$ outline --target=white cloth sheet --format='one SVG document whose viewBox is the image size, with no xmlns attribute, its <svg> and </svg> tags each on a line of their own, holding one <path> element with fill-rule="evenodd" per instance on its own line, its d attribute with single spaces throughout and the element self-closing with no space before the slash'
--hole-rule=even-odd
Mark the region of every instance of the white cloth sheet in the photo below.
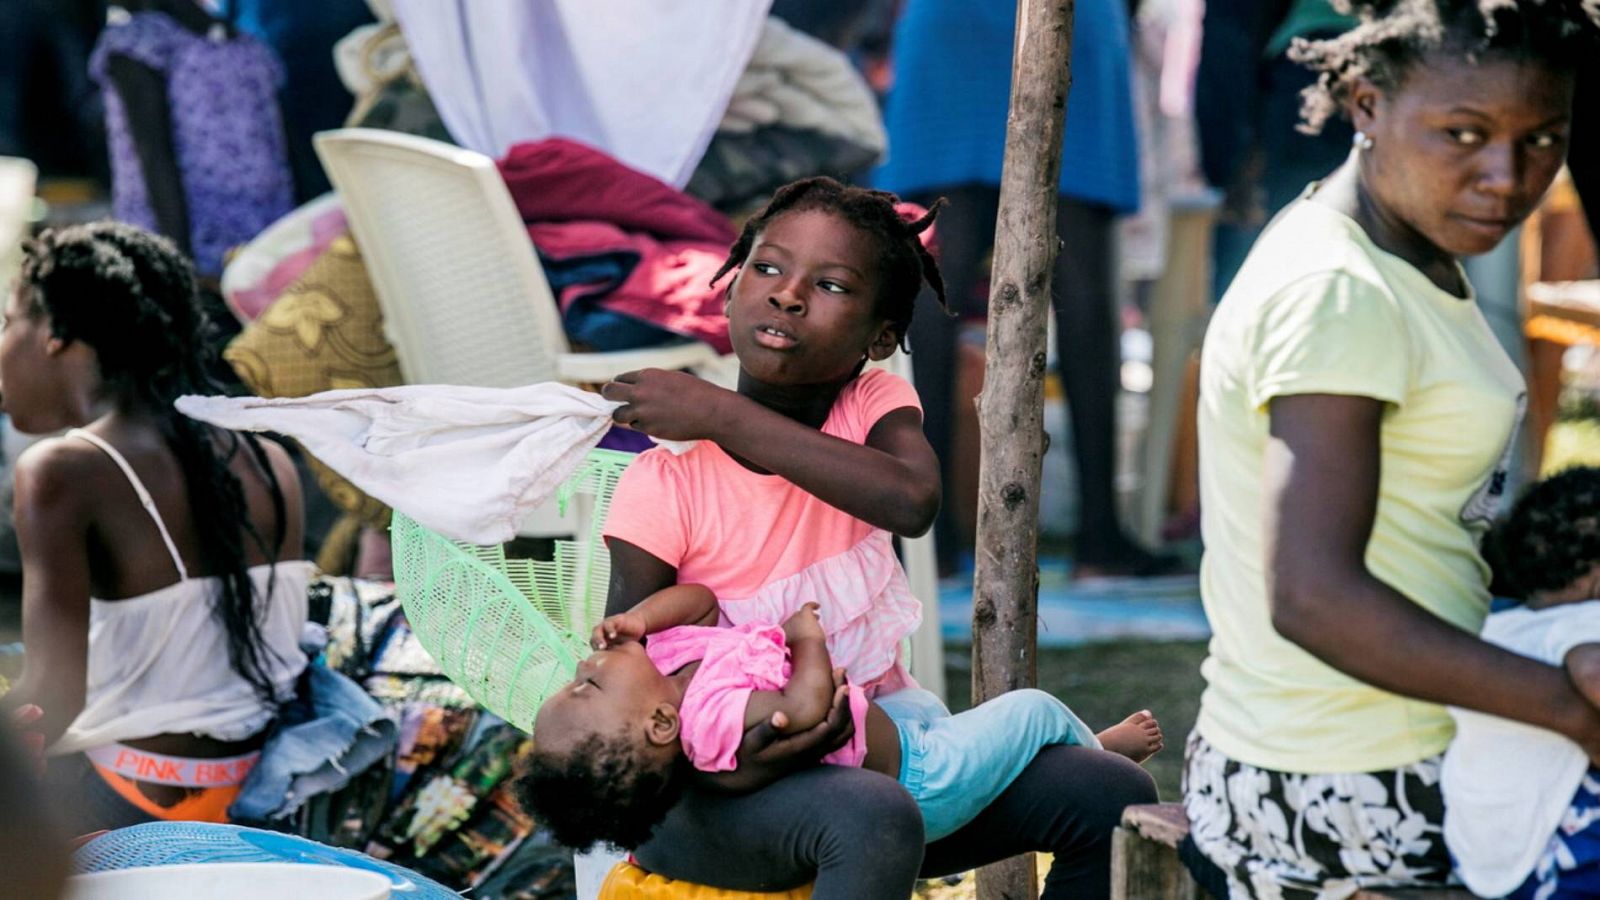
<svg viewBox="0 0 1600 900">
<path fill-rule="evenodd" d="M 368 494 L 449 538 L 486 545 L 508 542 L 532 511 L 543 505 L 605 435 L 617 403 L 564 384 L 550 382 L 509 389 L 432 385 L 330 391 L 299 398 L 214 397 L 184 396 L 177 401 L 177 409 L 193 418 L 232 430 L 276 432 L 295 438 L 314 456 Z M 672 445 L 677 452 L 689 445 Z"/>
<path fill-rule="evenodd" d="M 500 158 L 512 144 L 563 135 L 605 151 L 621 162 L 681 189 L 701 159 L 760 35 L 771 0 L 705 0 L 666 2 L 659 0 L 538 0 L 394 0 L 394 9 L 420 73 L 448 130 L 462 146 Z"/>
<path fill-rule="evenodd" d="M 1590 763 L 1581 746 L 1556 732 L 1463 709 L 1450 708 L 1458 728 L 1455 739 L 1446 752 L 1441 774 L 1445 808 L 1444 834 L 1462 881 L 1478 896 L 1499 897 L 1517 888 L 1528 877 L 1567 809 Z M 1489 615 L 1481 633 L 1483 640 L 1552 665 L 1562 666 L 1567 653 L 1579 644 L 1600 643 L 1600 599 L 1534 611 L 1521 607 Z"/>
<path fill-rule="evenodd" d="M 845 54 L 775 18 L 768 18 L 746 71 L 740 77 L 717 130 L 743 134 L 764 126 L 781 125 L 800 130 L 812 130 L 844 139 L 880 154 L 887 148 L 887 135 L 878 103 L 863 77 Z"/>
</svg>

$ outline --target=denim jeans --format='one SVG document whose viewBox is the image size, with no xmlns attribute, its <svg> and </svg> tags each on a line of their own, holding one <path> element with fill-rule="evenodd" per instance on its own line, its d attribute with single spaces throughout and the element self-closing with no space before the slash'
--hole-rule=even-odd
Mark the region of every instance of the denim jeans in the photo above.
<svg viewBox="0 0 1600 900">
<path fill-rule="evenodd" d="M 268 822 L 288 817 L 314 796 L 338 790 L 366 769 L 390 756 L 397 742 L 397 727 L 380 706 L 350 678 L 314 662 L 305 669 L 297 696 L 280 710 L 280 716 L 257 764 L 242 787 L 240 795 L 228 811 L 231 819 L 243 822 Z"/>
</svg>

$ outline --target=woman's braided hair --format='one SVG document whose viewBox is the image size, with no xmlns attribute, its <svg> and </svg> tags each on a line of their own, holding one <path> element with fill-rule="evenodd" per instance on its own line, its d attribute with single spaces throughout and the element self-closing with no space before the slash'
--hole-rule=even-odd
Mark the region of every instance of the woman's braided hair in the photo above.
<svg viewBox="0 0 1600 900">
<path fill-rule="evenodd" d="M 937 200 L 919 219 L 907 220 L 895 208 L 900 199 L 891 193 L 845 185 L 831 178 L 819 176 L 793 182 L 777 190 L 763 211 L 748 220 L 720 269 L 712 279 L 713 285 L 731 270 L 744 264 L 756 239 L 771 221 L 788 212 L 819 210 L 834 213 L 872 238 L 877 246 L 880 281 L 876 312 L 889 320 L 899 343 L 903 344 L 915 311 L 915 301 L 924 281 L 932 288 L 941 306 L 948 309 L 942 277 L 935 260 L 919 236 L 932 225 L 945 201 Z"/>
<path fill-rule="evenodd" d="M 199 305 L 193 267 L 171 241 L 127 224 L 98 222 L 47 231 L 25 245 L 20 277 L 29 315 L 47 315 L 55 338 L 80 342 L 94 348 L 106 393 L 117 401 L 153 411 L 163 437 L 182 467 L 204 571 L 220 581 L 213 608 L 227 633 L 230 664 L 265 699 L 277 699 L 265 667 L 270 650 L 262 641 L 255 588 L 249 573 L 245 541 L 250 540 L 269 561 L 275 559 L 286 535 L 285 499 L 265 451 L 254 437 L 211 427 L 176 412 L 173 402 L 183 394 L 222 394 L 225 389 L 208 374 L 215 355 L 214 342 L 207 339 L 213 327 Z M 248 448 L 268 482 L 277 517 L 277 534 L 271 547 L 252 526 L 242 484 L 229 467 L 241 446 Z"/>
<path fill-rule="evenodd" d="M 1516 504 L 1511 514 L 1492 533 L 1485 549 L 1503 588 L 1525 600 L 1531 593 L 1564 589 L 1600 563 L 1600 467 L 1573 467 L 1544 480 L 1530 488 Z"/>
<path fill-rule="evenodd" d="M 1340 11 L 1359 14 L 1360 24 L 1338 37 L 1320 41 L 1295 40 L 1289 56 L 1318 74 L 1317 81 L 1303 92 L 1301 131 L 1317 134 L 1329 118 L 1344 111 L 1352 87 L 1364 77 L 1386 91 L 1400 85 L 1411 66 L 1431 52 L 1446 51 L 1469 58 L 1498 53 L 1522 60 L 1538 60 L 1559 71 L 1568 71 L 1600 46 L 1600 5 L 1593 0 L 1332 0 Z"/>
</svg>

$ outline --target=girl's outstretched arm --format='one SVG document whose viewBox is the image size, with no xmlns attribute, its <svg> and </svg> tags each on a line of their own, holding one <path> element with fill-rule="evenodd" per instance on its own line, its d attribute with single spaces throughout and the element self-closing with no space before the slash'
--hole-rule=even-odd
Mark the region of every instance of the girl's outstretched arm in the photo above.
<svg viewBox="0 0 1600 900">
<path fill-rule="evenodd" d="M 769 472 L 780 475 L 820 499 L 857 518 L 901 536 L 916 537 L 930 529 L 942 500 L 938 461 L 922 431 L 920 412 L 910 407 L 889 411 L 874 424 L 864 445 L 833 437 L 736 393 L 684 373 L 650 369 L 624 374 L 603 388 L 605 398 L 626 404 L 613 414 L 617 421 L 657 438 L 669 440 L 712 440 L 731 454 Z"/>
</svg>

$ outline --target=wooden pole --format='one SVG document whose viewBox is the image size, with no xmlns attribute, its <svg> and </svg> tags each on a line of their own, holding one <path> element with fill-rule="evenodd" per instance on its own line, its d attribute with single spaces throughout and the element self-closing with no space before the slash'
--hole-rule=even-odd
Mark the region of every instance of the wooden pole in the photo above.
<svg viewBox="0 0 1600 900">
<path fill-rule="evenodd" d="M 1074 0 L 1018 0 L 1010 102 L 991 279 L 984 387 L 978 399 L 981 442 L 973 630 L 973 694 L 975 703 L 1014 689 L 1033 685 L 1036 679 L 1037 533 L 1041 466 L 1045 445 L 1042 417 L 1047 324 L 1053 265 L 1058 249 L 1056 214 L 1065 104 L 1071 81 L 1070 64 Z M 1030 900 L 1039 896 L 1032 853 L 983 868 L 977 878 L 978 900 Z"/>
</svg>

